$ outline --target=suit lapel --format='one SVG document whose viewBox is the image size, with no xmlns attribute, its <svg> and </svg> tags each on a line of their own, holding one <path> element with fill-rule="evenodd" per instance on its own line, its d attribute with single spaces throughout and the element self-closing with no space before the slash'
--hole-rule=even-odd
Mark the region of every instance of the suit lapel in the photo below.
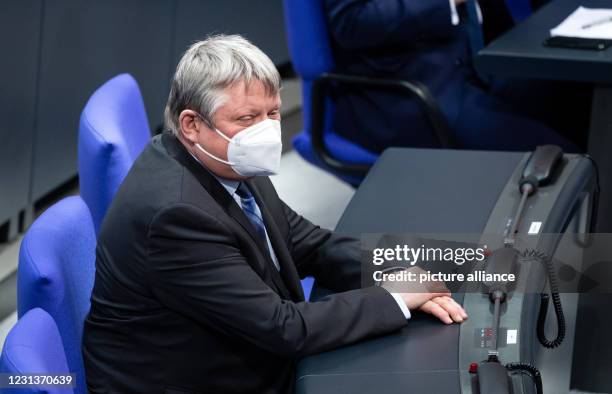
<svg viewBox="0 0 612 394">
<path fill-rule="evenodd" d="M 247 183 L 262 213 L 267 232 L 281 269 L 280 274 L 284 282 L 287 286 L 292 295 L 292 299 L 296 301 L 304 301 L 304 295 L 299 276 L 296 269 L 284 239 L 277 226 L 272 215 L 268 209 L 261 193 L 254 180 L 248 180 Z"/>
<path fill-rule="evenodd" d="M 267 245 L 264 245 L 253 226 L 243 212 L 234 199 L 209 171 L 204 168 L 200 163 L 196 161 L 176 138 L 165 132 L 162 136 L 162 142 L 169 154 L 190 171 L 200 183 L 226 212 L 230 216 L 248 233 L 259 249 L 267 264 L 259 264 L 253 268 L 264 278 L 264 272 L 268 272 L 277 288 L 285 298 L 290 298 L 290 295 L 271 259 Z"/>
</svg>

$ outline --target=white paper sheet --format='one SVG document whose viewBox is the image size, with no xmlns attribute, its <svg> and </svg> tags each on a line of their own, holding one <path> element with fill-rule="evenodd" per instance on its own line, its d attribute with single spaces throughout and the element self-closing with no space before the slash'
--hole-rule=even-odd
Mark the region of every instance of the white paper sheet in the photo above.
<svg viewBox="0 0 612 394">
<path fill-rule="evenodd" d="M 599 39 L 612 39 L 612 9 L 602 9 L 586 8 L 581 6 L 577 9 L 560 24 L 551 30 L 551 36 L 558 36 L 584 38 Z"/>
</svg>

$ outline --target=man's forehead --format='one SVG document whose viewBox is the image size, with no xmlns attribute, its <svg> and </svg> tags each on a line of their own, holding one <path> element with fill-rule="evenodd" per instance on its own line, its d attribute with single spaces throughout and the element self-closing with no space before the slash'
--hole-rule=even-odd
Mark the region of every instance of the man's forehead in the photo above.
<svg viewBox="0 0 612 394">
<path fill-rule="evenodd" d="M 261 97 L 273 99 L 279 97 L 278 92 L 271 92 L 269 88 L 267 88 L 265 84 L 259 80 L 255 79 L 248 82 L 248 83 L 242 80 L 234 83 L 225 88 L 224 92 L 233 96 L 245 98 L 261 98 Z"/>
<path fill-rule="evenodd" d="M 247 84 L 243 82 L 237 83 L 229 86 L 225 89 L 224 93 L 228 96 L 226 101 L 222 107 L 231 108 L 250 106 L 259 106 L 280 105 L 280 95 L 278 92 L 272 93 L 267 89 L 265 88 L 264 84 L 257 80 L 254 80 Z"/>
</svg>

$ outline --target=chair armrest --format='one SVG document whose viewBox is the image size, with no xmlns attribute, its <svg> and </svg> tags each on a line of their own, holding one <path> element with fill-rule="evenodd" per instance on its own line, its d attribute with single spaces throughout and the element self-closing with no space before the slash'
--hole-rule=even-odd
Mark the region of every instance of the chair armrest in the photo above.
<svg viewBox="0 0 612 394">
<path fill-rule="evenodd" d="M 363 176 L 370 169 L 369 165 L 345 163 L 334 158 L 325 145 L 324 140 L 325 98 L 331 83 L 337 83 L 363 87 L 371 89 L 389 91 L 398 91 L 417 98 L 421 103 L 426 116 L 431 124 L 436 138 L 442 148 L 453 148 L 455 144 L 446 121 L 435 99 L 426 86 L 418 82 L 398 79 L 388 79 L 329 73 L 325 73 L 313 81 L 312 90 L 312 112 L 311 135 L 315 155 L 326 165 L 334 170 L 352 175 Z"/>
</svg>

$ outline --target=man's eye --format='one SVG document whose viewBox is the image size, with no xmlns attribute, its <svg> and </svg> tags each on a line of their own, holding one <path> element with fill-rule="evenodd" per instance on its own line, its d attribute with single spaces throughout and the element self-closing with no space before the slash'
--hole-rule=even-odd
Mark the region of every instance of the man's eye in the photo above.
<svg viewBox="0 0 612 394">
<path fill-rule="evenodd" d="M 275 116 L 279 115 L 280 111 L 278 110 L 274 110 L 270 112 L 269 112 L 268 116 Z"/>
<path fill-rule="evenodd" d="M 240 121 L 248 121 L 253 119 L 253 116 L 249 115 L 244 115 L 246 116 L 242 116 L 237 119 Z"/>
</svg>

